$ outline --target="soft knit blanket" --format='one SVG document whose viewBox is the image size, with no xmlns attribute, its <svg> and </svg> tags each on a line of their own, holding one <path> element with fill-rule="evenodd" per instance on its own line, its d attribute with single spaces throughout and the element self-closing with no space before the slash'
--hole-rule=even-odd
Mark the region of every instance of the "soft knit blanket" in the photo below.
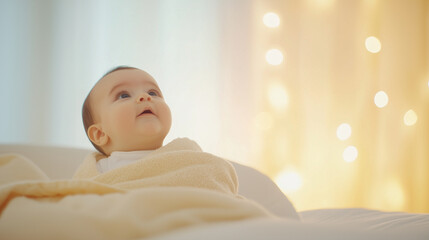
<svg viewBox="0 0 429 240">
<path fill-rule="evenodd" d="M 171 231 L 177 228 L 195 226 L 205 223 L 240 220 L 270 216 L 263 208 L 255 203 L 237 195 L 238 184 L 234 168 L 229 162 L 210 154 L 202 152 L 196 143 L 188 139 L 176 139 L 135 163 L 101 174 L 97 171 L 96 162 L 102 155 L 95 153 L 89 155 L 78 169 L 72 180 L 51 180 L 28 159 L 17 155 L 0 155 L 0 239 L 131 239 L 142 238 Z M 61 161 L 60 155 L 57 161 Z"/>
</svg>

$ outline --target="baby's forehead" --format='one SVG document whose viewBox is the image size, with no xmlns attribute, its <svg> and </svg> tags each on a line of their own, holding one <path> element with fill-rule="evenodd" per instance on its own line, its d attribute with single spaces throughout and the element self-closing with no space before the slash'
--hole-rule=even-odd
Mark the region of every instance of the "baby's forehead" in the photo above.
<svg viewBox="0 0 429 240">
<path fill-rule="evenodd" d="M 111 91 L 117 86 L 121 84 L 136 84 L 143 83 L 152 85 L 160 90 L 160 89 L 156 81 L 151 75 L 144 71 L 139 69 L 122 69 L 110 73 L 104 76 L 95 84 L 90 93 L 90 105 L 95 108 L 94 104 L 100 100 L 108 96 Z"/>
<path fill-rule="evenodd" d="M 139 69 L 122 69 L 108 74 L 99 80 L 93 88 L 92 91 L 94 95 L 98 95 L 98 93 L 109 91 L 116 86 L 122 84 L 131 84 L 129 85 L 138 84 L 146 84 L 153 85 L 158 88 L 159 87 L 155 79 L 151 75 L 144 71 Z"/>
</svg>

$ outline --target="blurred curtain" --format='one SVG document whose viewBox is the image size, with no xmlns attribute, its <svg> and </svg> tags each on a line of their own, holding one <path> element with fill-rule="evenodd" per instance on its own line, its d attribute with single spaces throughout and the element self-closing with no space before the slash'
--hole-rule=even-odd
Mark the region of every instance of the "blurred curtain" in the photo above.
<svg viewBox="0 0 429 240">
<path fill-rule="evenodd" d="M 259 144 L 263 145 L 259 159 L 259 167 L 270 174 L 293 200 L 297 208 L 302 209 L 325 207 L 366 207 L 387 210 L 429 212 L 429 4 L 426 0 L 358 1 L 312 0 L 300 1 L 273 1 L 256 1 L 254 8 L 255 22 L 253 35 L 254 66 L 259 92 L 260 130 L 256 132 L 263 140 Z M 280 65 L 270 65 L 265 60 L 265 52 L 273 47 L 283 52 L 284 60 Z M 262 16 L 268 12 L 277 12 L 281 24 L 275 28 L 269 28 L 262 23 Z M 287 106 L 279 110 L 277 102 L 282 100 L 281 96 L 272 102 L 274 92 L 269 89 L 273 84 L 285 93 Z M 351 135 L 342 141 L 337 135 L 337 129 L 343 122 L 352 128 Z M 387 105 L 381 108 L 375 105 L 374 98 L 378 91 L 384 91 L 389 99 Z M 371 52 L 366 47 L 366 39 L 372 36 L 379 40 L 379 51 Z M 357 151 L 357 158 L 343 156 L 345 149 L 350 145 Z M 404 122 L 404 118 L 416 117 L 418 122 Z"/>
</svg>

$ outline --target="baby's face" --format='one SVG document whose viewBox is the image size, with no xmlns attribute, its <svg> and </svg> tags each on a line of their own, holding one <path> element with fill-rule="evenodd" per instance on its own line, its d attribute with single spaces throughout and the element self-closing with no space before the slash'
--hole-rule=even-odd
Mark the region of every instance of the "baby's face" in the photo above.
<svg viewBox="0 0 429 240">
<path fill-rule="evenodd" d="M 138 69 L 122 69 L 109 74 L 96 84 L 91 94 L 91 100 L 90 104 L 95 124 L 91 126 L 101 129 L 95 133 L 90 133 L 92 137 L 105 137 L 103 141 L 94 143 L 102 147 L 107 155 L 114 151 L 125 151 L 148 150 L 156 149 L 162 146 L 163 141 L 171 126 L 171 113 L 155 80 L 147 73 Z M 92 131 L 90 126 L 88 132 Z"/>
</svg>

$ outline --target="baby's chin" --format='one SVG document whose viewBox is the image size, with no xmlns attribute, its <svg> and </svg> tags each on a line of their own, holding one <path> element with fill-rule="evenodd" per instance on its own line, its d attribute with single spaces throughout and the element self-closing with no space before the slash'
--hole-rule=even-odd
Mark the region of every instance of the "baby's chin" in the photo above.
<svg viewBox="0 0 429 240">
<path fill-rule="evenodd" d="M 139 123 L 138 123 L 135 130 L 135 133 L 140 136 L 144 137 L 148 137 L 152 138 L 158 136 L 158 135 L 162 135 L 164 131 L 163 132 L 164 129 L 161 123 L 156 121 L 143 121 Z"/>
<path fill-rule="evenodd" d="M 119 135 L 114 136 L 112 139 L 112 144 L 110 149 L 113 151 L 126 151 L 149 150 L 153 150 L 158 148 L 162 146 L 164 139 L 168 133 L 169 128 L 165 128 L 160 121 L 143 120 L 145 121 L 137 121 L 135 126 L 124 131 Z"/>
</svg>

